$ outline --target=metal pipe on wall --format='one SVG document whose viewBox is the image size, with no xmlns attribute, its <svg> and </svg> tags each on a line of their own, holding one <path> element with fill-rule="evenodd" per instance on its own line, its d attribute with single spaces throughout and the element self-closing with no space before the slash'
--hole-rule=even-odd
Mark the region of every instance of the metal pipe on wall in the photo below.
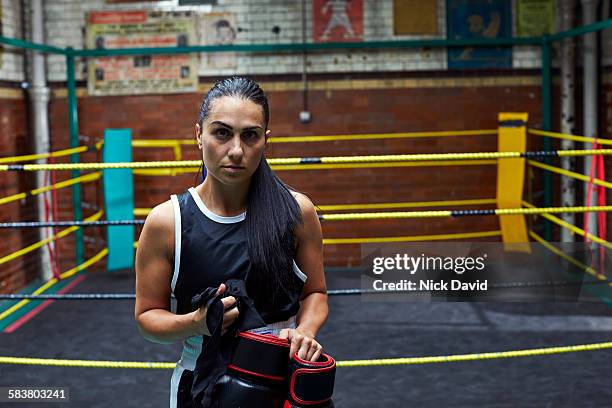
<svg viewBox="0 0 612 408">
<path fill-rule="evenodd" d="M 303 99 L 302 110 L 299 115 L 299 118 L 302 123 L 308 123 L 311 119 L 311 114 L 309 110 L 308 103 L 308 85 L 307 74 L 308 54 L 306 50 L 302 50 L 302 91 Z M 302 0 L 301 5 L 301 17 L 302 39 L 302 44 L 305 44 L 307 40 L 307 0 Z"/>
<path fill-rule="evenodd" d="M 597 77 L 598 73 L 597 64 L 598 59 L 597 54 L 598 50 L 597 45 L 597 34 L 593 32 L 583 35 L 583 105 L 584 109 L 583 116 L 583 135 L 589 137 L 596 137 L 598 129 L 597 124 L 597 101 L 598 97 L 597 84 Z M 591 24 L 595 22 L 597 18 L 597 7 L 600 0 L 581 0 L 582 8 L 582 21 L 584 25 Z M 584 226 L 592 234 L 597 235 L 597 217 L 592 214 L 589 218 L 589 224 Z M 591 174 L 592 157 L 586 156 L 584 160 L 583 172 L 587 175 Z M 596 205 L 597 201 L 597 192 L 593 188 L 590 205 Z M 593 143 L 584 143 L 584 149 L 593 149 Z M 588 191 L 585 187 L 584 202 L 586 206 Z"/>
<path fill-rule="evenodd" d="M 42 53 L 30 50 L 27 54 L 29 70 L 28 75 L 28 90 L 30 105 L 30 113 L 33 147 L 34 145 L 34 153 L 45 153 L 50 151 L 50 145 L 48 115 L 48 106 L 50 98 L 50 92 L 46 82 L 46 73 L 45 58 Z M 29 0 L 29 7 L 23 7 L 22 12 L 29 13 L 29 22 L 30 38 L 33 43 L 45 44 L 43 0 Z M 44 250 L 40 252 L 41 278 L 46 280 L 52 277 L 52 271 L 49 251 Z M 49 199 L 49 193 L 45 193 L 36 196 L 38 220 L 45 220 L 46 214 L 44 201 Z M 36 172 L 36 188 L 46 185 L 45 172 Z M 39 228 L 40 240 L 52 235 L 52 228 Z M 37 163 L 45 164 L 46 160 L 37 160 Z"/>
<path fill-rule="evenodd" d="M 561 109 L 560 128 L 562 133 L 571 134 L 575 134 L 575 126 L 576 122 L 575 109 L 575 43 L 573 38 L 567 38 L 561 41 L 560 48 L 561 102 Z M 558 10 L 560 26 L 560 32 L 573 28 L 574 22 L 574 12 L 576 4 L 576 0 L 560 0 Z M 575 206 L 575 194 L 576 184 L 575 180 L 568 177 L 561 177 L 561 206 Z M 563 157 L 561 160 L 561 167 L 566 170 L 576 171 L 576 159 L 572 157 Z M 574 242 L 574 235 L 568 229 L 562 229 L 561 234 L 561 242 Z M 562 140 L 560 149 L 567 150 L 575 149 L 575 142 L 568 140 Z M 564 222 L 575 225 L 575 215 L 570 213 L 565 213 L 561 215 Z"/>
</svg>

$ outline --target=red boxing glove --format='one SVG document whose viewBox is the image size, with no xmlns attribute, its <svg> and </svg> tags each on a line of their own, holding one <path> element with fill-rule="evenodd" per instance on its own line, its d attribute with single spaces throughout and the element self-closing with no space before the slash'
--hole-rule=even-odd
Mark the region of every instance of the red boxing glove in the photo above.
<svg viewBox="0 0 612 408">
<path fill-rule="evenodd" d="M 299 358 L 296 352 L 289 362 L 289 390 L 288 401 L 295 407 L 305 407 L 330 408 L 334 406 L 331 399 L 333 392 L 335 378 L 336 364 L 335 360 L 329 355 L 322 354 L 316 362 L 307 361 Z"/>
</svg>

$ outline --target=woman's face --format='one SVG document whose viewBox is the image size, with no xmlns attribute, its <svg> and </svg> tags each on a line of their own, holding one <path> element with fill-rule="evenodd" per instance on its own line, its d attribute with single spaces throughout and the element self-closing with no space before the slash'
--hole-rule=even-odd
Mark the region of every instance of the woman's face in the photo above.
<svg viewBox="0 0 612 408">
<path fill-rule="evenodd" d="M 258 166 L 263 156 L 266 144 L 266 140 L 263 107 L 247 99 L 225 96 L 216 99 L 212 102 L 208 116 L 201 127 L 196 123 L 196 136 L 198 145 L 202 151 L 203 159 L 208 173 L 222 183 L 228 185 L 236 185 L 248 182 Z"/>
</svg>

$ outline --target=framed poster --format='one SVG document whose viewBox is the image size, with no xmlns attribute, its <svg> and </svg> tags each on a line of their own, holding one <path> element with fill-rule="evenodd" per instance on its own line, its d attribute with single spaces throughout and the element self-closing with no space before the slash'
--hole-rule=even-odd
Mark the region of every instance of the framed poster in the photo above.
<svg viewBox="0 0 612 408">
<path fill-rule="evenodd" d="M 351 42 L 363 40 L 363 0 L 312 0 L 313 42 Z"/>
<path fill-rule="evenodd" d="M 394 29 L 394 35 L 413 35 L 426 34 L 433 35 L 438 33 L 437 1 L 425 0 L 393 0 L 393 7 Z"/>
<path fill-rule="evenodd" d="M 555 32 L 555 15 L 556 11 L 555 4 L 555 0 L 518 0 L 517 7 L 517 30 L 519 36 L 539 36 Z"/>
<path fill-rule="evenodd" d="M 512 25 L 511 2 L 507 0 L 447 0 L 447 35 L 449 39 L 472 39 L 503 38 L 512 36 Z M 448 69 L 481 68 L 510 68 L 512 64 L 512 48 L 508 46 L 496 46 L 492 47 L 448 47 Z"/>
<path fill-rule="evenodd" d="M 204 45 L 230 45 L 235 43 L 237 32 L 235 21 L 235 15 L 232 13 L 210 13 L 204 15 L 202 19 L 203 25 Z M 236 68 L 237 62 L 237 57 L 235 52 L 217 52 L 215 53 L 202 53 L 202 63 L 206 68 L 215 69 Z"/>
<path fill-rule="evenodd" d="M 89 58 L 88 63 L 88 92 L 93 95 L 109 95 L 192 92 L 197 89 L 197 54 L 147 55 Z M 86 45 L 88 49 L 105 49 L 150 47 L 148 48 L 185 46 L 195 43 L 195 20 L 192 12 L 167 12 L 138 10 L 139 11 L 96 11 L 88 13 L 87 22 Z"/>
</svg>

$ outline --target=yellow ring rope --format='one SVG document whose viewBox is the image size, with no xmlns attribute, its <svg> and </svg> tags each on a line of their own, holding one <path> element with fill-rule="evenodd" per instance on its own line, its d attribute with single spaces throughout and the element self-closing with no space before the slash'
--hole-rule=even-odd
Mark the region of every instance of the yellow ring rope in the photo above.
<svg viewBox="0 0 612 408">
<path fill-rule="evenodd" d="M 337 367 L 362 367 L 408 365 L 417 365 L 435 363 L 444 363 L 464 361 L 477 361 L 507 358 L 526 357 L 603 350 L 612 348 L 612 342 L 602 342 L 589 344 L 542 348 L 480 353 L 440 356 L 395 358 L 352 360 L 337 361 Z M 0 356 L 0 364 L 52 366 L 97 368 L 156 369 L 175 369 L 176 363 L 171 362 L 141 362 L 86 360 L 52 359 L 16 357 Z"/>
<path fill-rule="evenodd" d="M 585 264 L 573 257 L 565 253 L 559 249 L 555 247 L 534 232 L 530 230 L 529 234 L 533 239 L 540 243 L 549 250 L 572 264 L 592 276 L 593 276 L 599 280 L 607 280 L 607 277 L 590 266 Z M 612 282 L 607 285 L 612 287 Z"/>
<path fill-rule="evenodd" d="M 404 208 L 433 207 L 456 206 L 466 206 L 479 205 L 494 204 L 498 201 L 493 197 L 492 199 L 477 199 L 455 200 L 433 201 L 398 202 L 386 203 L 372 203 L 350 204 L 341 204 L 315 205 L 317 212 L 336 211 L 368 209 L 381 209 Z M 150 208 L 134 208 L 134 216 L 147 216 L 152 209 Z"/>
<path fill-rule="evenodd" d="M 59 278 L 52 278 L 34 291 L 31 294 L 36 295 L 43 293 L 61 280 L 68 278 L 96 263 L 105 257 L 108 253 L 108 249 L 106 248 L 91 258 L 81 264 L 62 273 Z M 0 321 L 4 319 L 32 301 L 29 299 L 23 299 L 0 314 Z"/>
<path fill-rule="evenodd" d="M 606 188 L 612 188 L 612 183 L 599 179 L 595 178 L 591 179 L 589 176 L 560 168 L 555 166 L 548 165 L 543 163 L 532 160 L 527 160 L 528 164 L 534 167 L 540 168 L 549 171 L 572 178 L 583 181 L 588 182 L 592 181 L 594 185 L 602 186 Z"/>
<path fill-rule="evenodd" d="M 416 138 L 442 137 L 463 136 L 497 135 L 497 129 L 492 129 L 488 130 L 447 131 L 421 132 L 384 133 L 380 134 L 361 134 L 339 135 L 313 136 L 296 136 L 274 137 L 269 137 L 268 142 L 273 143 L 313 142 L 334 141 L 357 140 L 380 139 Z"/>
<path fill-rule="evenodd" d="M 527 131 L 529 134 L 543 136 L 565 140 L 569 140 L 583 142 L 592 143 L 596 142 L 602 145 L 612 145 L 612 140 L 608 139 L 602 139 L 582 136 L 560 133 L 556 132 L 546 131 L 535 129 L 528 129 Z"/>
<path fill-rule="evenodd" d="M 496 165 L 498 160 L 434 160 L 430 161 L 402 162 L 382 162 L 360 163 L 348 163 L 326 164 L 309 164 L 271 165 L 271 169 L 279 171 L 304 170 L 339 169 L 370 168 L 386 168 L 409 167 L 449 166 L 465 166 L 474 165 L 478 166 L 489 165 Z"/>
<path fill-rule="evenodd" d="M 0 163 L 14 163 L 26 161 L 31 161 L 35 160 L 48 158 L 53 157 L 61 157 L 79 153 L 85 152 L 89 150 L 89 146 L 78 146 L 80 147 L 73 148 L 52 152 L 47 153 L 33 154 L 20 156 L 8 157 L 0 158 Z"/>
<path fill-rule="evenodd" d="M 441 210 L 439 211 L 421 211 L 399 212 L 356 213 L 334 214 L 322 214 L 321 219 L 332 221 L 349 220 L 375 219 L 434 218 L 456 216 L 469 216 L 460 210 L 451 211 L 449 210 Z M 557 213 L 607 212 L 612 211 L 612 205 L 610 206 L 596 206 L 556 207 L 534 208 L 516 208 L 502 209 L 480 210 L 465 210 L 468 211 L 473 211 L 475 215 L 517 215 L 534 214 Z M 477 214 L 478 211 L 485 212 L 491 213 Z"/>
<path fill-rule="evenodd" d="M 440 153 L 418 154 L 377 155 L 355 156 L 340 156 L 309 158 L 273 158 L 267 159 L 270 165 L 298 164 L 308 168 L 313 159 L 315 164 L 320 163 L 324 164 L 363 163 L 418 161 L 447 160 L 484 159 L 500 159 L 523 158 L 524 152 L 476 152 L 474 153 Z M 70 163 L 48 164 L 0 165 L 0 171 L 20 170 L 29 171 L 54 170 L 87 170 L 131 168 L 136 169 L 191 167 L 198 167 L 202 161 L 194 160 L 186 161 L 163 161 L 141 162 L 101 163 Z M 593 149 L 589 150 L 572 150 L 556 151 L 557 156 L 564 157 L 599 155 L 612 155 L 612 149 Z"/>
<path fill-rule="evenodd" d="M 420 132 L 407 132 L 391 133 L 369 134 L 328 135 L 282 136 L 275 136 L 267 138 L 269 143 L 289 143 L 334 141 L 355 140 L 382 139 L 417 138 L 467 136 L 498 135 L 498 129 L 486 129 L 484 130 L 444 131 Z M 132 141 L 132 147 L 156 148 L 161 147 L 175 147 L 183 145 L 195 145 L 196 141 L 192 139 L 137 139 Z M 104 143 L 102 141 L 95 146 L 100 146 Z"/>
<path fill-rule="evenodd" d="M 44 239 L 26 247 L 0 258 L 0 265 L 24 255 L 42 247 L 47 244 L 56 240 L 64 237 L 77 230 L 82 227 L 76 226 L 71 226 L 48 238 Z M 94 221 L 99 220 L 103 213 L 104 212 L 100 211 L 85 219 L 85 221 Z"/>
<path fill-rule="evenodd" d="M 323 245 L 344 244 L 378 243 L 401 242 L 409 242 L 432 241 L 454 239 L 466 239 L 488 237 L 501 236 L 501 231 L 481 231 L 483 232 L 460 233 L 414 236 L 382 237 L 350 238 L 323 238 Z"/>
<path fill-rule="evenodd" d="M 418 162 L 364 163 L 324 164 L 308 164 L 306 169 L 303 164 L 291 165 L 271 165 L 272 169 L 278 171 L 305 170 L 338 169 L 371 168 L 386 168 L 409 167 L 446 166 L 464 166 L 475 165 L 479 166 L 488 165 L 496 165 L 498 160 L 455 160 L 451 161 L 436 161 Z M 192 174 L 197 172 L 200 168 L 201 162 L 196 166 L 174 169 L 137 169 L 133 171 L 134 175 L 145 176 L 170 176 L 178 174 Z"/>
<path fill-rule="evenodd" d="M 85 183 L 97 180 L 101 177 L 101 172 L 96 172 L 67 180 L 50 185 L 41 187 L 30 191 L 28 193 L 24 192 L 5 197 L 0 199 L 0 205 L 19 200 L 24 199 L 29 195 L 33 196 L 47 192 L 53 190 L 57 190 L 79 183 Z"/>
<path fill-rule="evenodd" d="M 407 365 L 454 362 L 463 361 L 472 361 L 508 358 L 546 355 L 576 352 L 608 349 L 612 348 L 612 342 L 599 343 L 580 345 L 532 349 L 498 352 L 478 353 L 458 355 L 423 357 L 396 358 L 338 361 L 337 367 L 364 367 L 374 366 Z"/>
<path fill-rule="evenodd" d="M 594 242 L 602 245 L 609 249 L 612 249 L 612 244 L 608 241 L 602 239 L 597 236 L 587 233 L 582 229 L 576 226 L 566 222 L 557 217 L 550 214 L 543 213 L 541 214 L 535 214 L 541 216 L 549 220 L 563 228 L 567 229 L 574 233 L 587 238 Z M 526 207 L 531 208 L 537 208 L 532 204 L 523 200 L 522 204 Z"/>
</svg>

